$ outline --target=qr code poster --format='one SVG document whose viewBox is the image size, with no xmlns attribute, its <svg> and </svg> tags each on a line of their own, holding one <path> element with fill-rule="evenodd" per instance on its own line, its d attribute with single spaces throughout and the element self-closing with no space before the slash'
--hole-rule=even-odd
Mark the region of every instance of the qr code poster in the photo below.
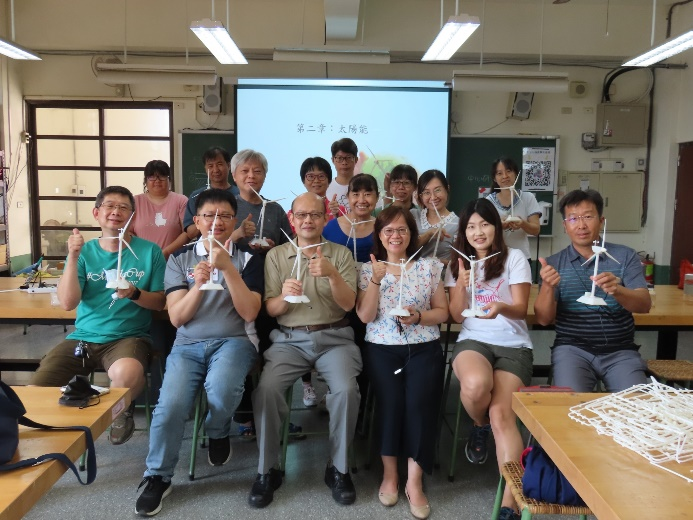
<svg viewBox="0 0 693 520">
<path fill-rule="evenodd" d="M 528 147 L 523 149 L 522 158 L 523 162 L 522 169 L 522 189 L 530 191 L 553 191 L 554 187 L 555 169 L 555 147 L 543 148 Z"/>
</svg>

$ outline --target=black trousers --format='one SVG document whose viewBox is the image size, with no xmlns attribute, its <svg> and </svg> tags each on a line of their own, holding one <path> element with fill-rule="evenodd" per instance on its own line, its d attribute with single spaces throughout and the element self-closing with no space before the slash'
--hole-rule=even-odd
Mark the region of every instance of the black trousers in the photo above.
<svg viewBox="0 0 693 520">
<path fill-rule="evenodd" d="M 444 360 L 440 341 L 436 341 L 409 345 L 383 345 L 366 342 L 363 352 L 363 359 L 376 400 L 377 423 L 382 456 L 403 456 L 415 460 L 426 473 L 430 474 L 433 468 L 437 429 L 438 413 L 442 396 L 444 373 Z M 396 375 L 398 369 L 403 369 Z"/>
</svg>

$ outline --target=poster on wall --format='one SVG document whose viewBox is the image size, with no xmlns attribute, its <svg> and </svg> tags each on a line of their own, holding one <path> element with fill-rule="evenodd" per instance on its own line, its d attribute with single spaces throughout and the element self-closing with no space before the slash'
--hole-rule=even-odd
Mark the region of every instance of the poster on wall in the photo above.
<svg viewBox="0 0 693 520">
<path fill-rule="evenodd" d="M 555 155 L 556 151 L 555 147 L 524 147 L 522 153 L 522 189 L 530 191 L 553 191 L 556 167 L 555 162 Z"/>
</svg>

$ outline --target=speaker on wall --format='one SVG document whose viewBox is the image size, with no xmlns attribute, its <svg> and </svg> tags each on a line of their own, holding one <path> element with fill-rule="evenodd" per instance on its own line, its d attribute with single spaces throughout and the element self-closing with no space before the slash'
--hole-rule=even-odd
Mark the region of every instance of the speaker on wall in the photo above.
<svg viewBox="0 0 693 520">
<path fill-rule="evenodd" d="M 569 96 L 572 98 L 581 98 L 585 97 L 588 93 L 588 86 L 587 82 L 581 81 L 571 81 L 569 85 Z"/>
<path fill-rule="evenodd" d="M 214 85 L 203 85 L 203 111 L 208 114 L 217 114 L 222 113 L 222 78 L 220 75 Z"/>
<path fill-rule="evenodd" d="M 534 94 L 533 92 L 518 92 L 512 93 L 511 91 L 508 105 L 507 116 L 509 118 L 521 120 L 525 120 L 529 118 L 531 112 Z"/>
</svg>

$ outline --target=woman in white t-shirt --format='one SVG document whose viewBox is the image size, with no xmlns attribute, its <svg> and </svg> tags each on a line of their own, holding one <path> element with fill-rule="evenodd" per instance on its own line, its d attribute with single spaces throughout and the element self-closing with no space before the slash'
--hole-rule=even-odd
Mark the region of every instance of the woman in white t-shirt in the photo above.
<svg viewBox="0 0 693 520">
<path fill-rule="evenodd" d="M 470 262 L 453 249 L 444 284 L 449 287 L 450 313 L 453 319 L 463 324 L 452 355 L 452 367 L 460 383 L 460 392 L 462 404 L 474 423 L 465 450 L 468 460 L 474 464 L 481 464 L 486 461 L 488 435 L 492 429 L 495 441 L 498 465 L 519 460 L 523 449 L 522 441 L 511 406 L 511 394 L 520 387 L 528 385 L 531 381 L 533 363 L 532 346 L 525 320 L 531 283 L 531 274 L 528 262 L 519 250 L 508 248 L 504 243 L 500 216 L 491 202 L 486 199 L 477 199 L 469 203 L 461 212 L 458 233 L 453 247 L 469 258 L 477 260 L 475 274 L 475 291 L 476 306 L 481 312 L 479 317 L 463 317 L 462 312 L 471 307 Z M 515 503 L 507 487 L 503 498 L 501 519 L 519 519 L 514 510 Z"/>
<path fill-rule="evenodd" d="M 516 183 L 519 173 L 517 164 L 510 158 L 503 157 L 493 162 L 491 173 L 493 181 L 492 192 L 488 197 L 499 213 L 503 223 L 504 239 L 507 246 L 521 250 L 527 260 L 531 258 L 529 247 L 528 235 L 537 236 L 540 231 L 540 218 L 543 212 L 533 193 L 520 191 Z M 511 205 L 513 216 L 519 219 L 514 221 L 506 220 L 511 214 Z M 505 189 L 513 186 L 516 188 L 517 195 L 513 193 L 511 189 Z"/>
<path fill-rule="evenodd" d="M 407 459 L 407 481 L 404 487 L 413 516 L 420 519 L 428 518 L 430 508 L 422 486 L 423 472 L 431 473 L 433 468 L 437 420 L 443 382 L 444 362 L 440 341 L 439 325 L 448 319 L 448 305 L 441 279 L 442 263 L 436 259 L 417 257 L 417 226 L 411 213 L 402 207 L 390 206 L 379 214 L 375 223 L 373 253 L 369 262 L 363 264 L 360 273 L 356 310 L 359 317 L 366 325 L 366 342 L 362 353 L 371 386 L 375 391 L 384 474 L 379 491 L 379 501 L 386 507 L 395 505 L 398 500 L 399 478 L 396 459 L 401 456 Z M 394 315 L 390 313 L 400 306 L 409 312 Z M 400 262 L 410 260 L 403 273 Z"/>
</svg>

